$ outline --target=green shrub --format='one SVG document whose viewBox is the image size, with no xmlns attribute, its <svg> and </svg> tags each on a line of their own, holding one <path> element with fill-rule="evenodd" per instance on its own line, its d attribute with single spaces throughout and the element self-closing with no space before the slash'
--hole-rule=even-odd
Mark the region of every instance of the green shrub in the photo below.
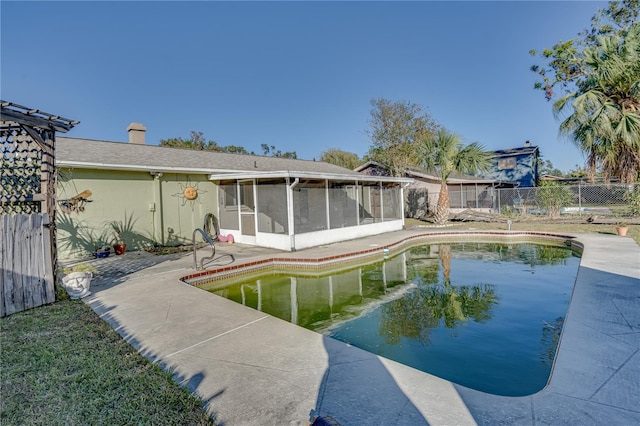
<svg viewBox="0 0 640 426">
<path fill-rule="evenodd" d="M 536 199 L 539 205 L 546 210 L 547 215 L 554 218 L 560 215 L 561 208 L 569 206 L 572 204 L 574 196 L 565 186 L 556 186 L 551 182 L 543 182 L 541 186 L 537 190 L 536 195 Z"/>
<path fill-rule="evenodd" d="M 624 200 L 629 204 L 630 209 L 629 214 L 632 216 L 640 216 L 640 185 L 636 185 L 633 189 L 627 192 L 623 195 Z"/>
</svg>

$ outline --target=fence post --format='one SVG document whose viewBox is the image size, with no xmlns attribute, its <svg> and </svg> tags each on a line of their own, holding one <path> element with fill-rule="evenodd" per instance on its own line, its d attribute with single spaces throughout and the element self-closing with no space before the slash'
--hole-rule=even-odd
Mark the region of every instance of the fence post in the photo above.
<svg viewBox="0 0 640 426">
<path fill-rule="evenodd" d="M 581 183 L 582 182 L 578 181 L 578 198 L 579 216 L 582 216 L 581 197 Z"/>
<path fill-rule="evenodd" d="M 500 195 L 501 189 L 497 189 L 497 193 L 498 197 L 497 196 L 498 202 L 498 213 L 501 213 L 501 204 Z"/>
</svg>

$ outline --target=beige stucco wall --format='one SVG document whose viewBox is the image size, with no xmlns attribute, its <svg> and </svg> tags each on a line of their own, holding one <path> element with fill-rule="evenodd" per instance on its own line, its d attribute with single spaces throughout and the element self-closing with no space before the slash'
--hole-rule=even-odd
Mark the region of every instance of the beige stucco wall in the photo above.
<svg viewBox="0 0 640 426">
<path fill-rule="evenodd" d="M 77 208 L 66 212 L 58 205 L 57 219 L 58 233 L 58 249 L 60 258 L 85 256 L 91 253 L 94 245 L 113 244 L 117 236 L 113 225 L 122 229 L 121 235 L 127 245 L 127 251 L 139 250 L 154 244 L 171 245 L 190 243 L 194 229 L 203 226 L 205 214 L 217 212 L 217 187 L 203 175 L 165 173 L 157 179 L 148 172 L 78 169 L 59 169 L 58 200 L 68 200 L 86 190 L 91 191 L 90 202 L 85 203 L 82 210 Z M 199 196 L 194 200 L 187 200 L 183 194 L 188 186 L 196 188 Z"/>
</svg>

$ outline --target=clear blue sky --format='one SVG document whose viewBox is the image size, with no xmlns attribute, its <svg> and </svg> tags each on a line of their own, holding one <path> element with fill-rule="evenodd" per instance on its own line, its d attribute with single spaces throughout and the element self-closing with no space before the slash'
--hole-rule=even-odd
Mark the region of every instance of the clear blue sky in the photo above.
<svg viewBox="0 0 640 426">
<path fill-rule="evenodd" d="M 296 151 L 299 159 L 317 159 L 324 150 L 334 147 L 364 155 L 371 144 L 366 135 L 373 97 L 410 101 L 422 105 L 439 123 L 462 136 L 466 142 L 478 141 L 491 150 L 517 147 L 529 139 L 558 169 L 567 170 L 585 160 L 571 142 L 558 136 L 558 123 L 542 93 L 532 89 L 537 76 L 528 68 L 537 61 L 527 53 L 534 48 L 539 50 L 572 37 L 589 25 L 591 15 L 608 3 L 588 1 L 356 2 L 14 2 L 1 0 L 1 99 L 81 121 L 67 136 L 120 141 L 127 141 L 126 128 L 131 121 L 147 125 L 147 143 L 157 144 L 161 138 L 188 137 L 192 129 L 223 145 L 239 145 L 260 154 L 263 142 L 283 151 Z"/>
</svg>

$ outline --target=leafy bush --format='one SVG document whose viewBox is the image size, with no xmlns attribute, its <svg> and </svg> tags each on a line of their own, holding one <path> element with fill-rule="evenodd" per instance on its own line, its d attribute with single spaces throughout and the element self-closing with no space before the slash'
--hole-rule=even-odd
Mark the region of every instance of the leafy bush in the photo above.
<svg viewBox="0 0 640 426">
<path fill-rule="evenodd" d="M 640 185 L 636 185 L 633 189 L 625 193 L 623 197 L 625 201 L 629 204 L 630 210 L 630 216 L 636 216 L 640 215 Z"/>
<path fill-rule="evenodd" d="M 501 213 L 506 217 L 510 218 L 514 216 L 514 209 L 509 206 L 503 206 L 501 209 Z"/>
<path fill-rule="evenodd" d="M 546 210 L 547 214 L 551 217 L 558 217 L 562 208 L 572 204 L 574 196 L 565 186 L 556 186 L 551 182 L 543 182 L 536 192 L 536 199 L 539 205 Z"/>
</svg>

